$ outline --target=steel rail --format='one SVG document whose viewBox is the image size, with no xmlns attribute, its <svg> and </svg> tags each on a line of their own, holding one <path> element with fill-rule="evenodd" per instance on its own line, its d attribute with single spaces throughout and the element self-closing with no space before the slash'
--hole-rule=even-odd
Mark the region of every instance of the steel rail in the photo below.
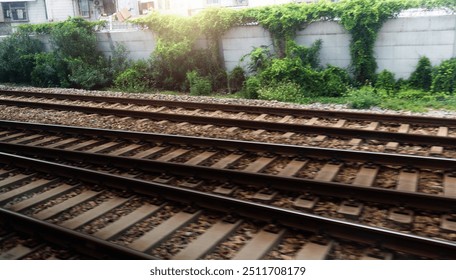
<svg viewBox="0 0 456 280">
<path fill-rule="evenodd" d="M 313 157 L 321 159 L 328 159 L 338 161 L 355 161 L 376 164 L 386 164 L 399 165 L 407 167 L 438 169 L 452 171 L 456 170 L 456 159 L 448 158 L 425 157 L 412 155 L 372 152 L 329 148 L 310 147 L 285 144 L 278 144 L 259 142 L 221 139 L 201 137 L 184 136 L 117 130 L 79 127 L 10 121 L 0 121 L 0 128 L 17 130 L 34 131 L 46 133 L 67 134 L 77 137 L 85 136 L 157 143 L 163 143 L 172 144 L 213 148 L 213 147 L 230 150 L 259 152 L 284 155 L 285 156 L 289 155 L 300 158 Z"/>
<path fill-rule="evenodd" d="M 145 106 L 163 106 L 173 108 L 200 109 L 209 110 L 217 110 L 229 112 L 263 113 L 282 116 L 290 115 L 300 117 L 311 117 L 334 118 L 361 121 L 377 121 L 423 125 L 449 126 L 456 127 L 456 119 L 452 118 L 445 118 L 418 116 L 407 116 L 396 114 L 390 114 L 368 113 L 340 111 L 335 111 L 308 109 L 257 106 L 247 105 L 225 104 L 204 103 L 181 101 L 156 100 L 137 98 L 114 97 L 89 95 L 62 94 L 1 90 L 0 94 L 15 96 L 19 96 L 41 98 L 49 98 L 63 100 L 74 100 L 111 103 L 130 104 Z"/>
<path fill-rule="evenodd" d="M 0 143 L 1 150 L 5 152 L 30 156 L 38 156 L 52 159 L 59 158 L 80 162 L 104 165 L 108 164 L 122 168 L 164 173 L 168 172 L 177 175 L 202 178 L 212 180 L 224 180 L 229 182 L 264 187 L 286 191 L 291 191 L 301 193 L 310 193 L 333 196 L 351 199 L 359 199 L 367 201 L 383 203 L 390 205 L 415 207 L 421 209 L 450 212 L 456 210 L 456 197 L 437 195 L 361 186 L 351 184 L 321 181 L 292 177 L 283 177 L 275 175 L 216 168 L 158 161 L 147 159 L 140 159 L 91 153 L 30 146 L 16 144 Z"/>
<path fill-rule="evenodd" d="M 21 101 L 0 100 L 0 105 L 67 111 L 73 111 L 91 114 L 108 115 L 113 115 L 121 117 L 131 117 L 143 119 L 160 120 L 166 120 L 176 122 L 186 122 L 196 124 L 209 124 L 228 127 L 237 127 L 256 130 L 261 129 L 280 132 L 293 132 L 305 134 L 322 134 L 331 136 L 351 139 L 353 138 L 374 139 L 386 141 L 392 141 L 404 143 L 412 143 L 429 146 L 434 145 L 449 147 L 456 147 L 455 137 L 449 137 L 391 132 L 358 129 L 330 127 L 326 126 L 318 126 L 260 121 L 224 118 L 218 118 L 206 116 L 197 116 L 177 114 L 137 111 L 133 111 L 122 109 L 99 108 L 83 106 L 67 105 L 47 103 L 41 103 Z"/>
<path fill-rule="evenodd" d="M 456 259 L 456 242 L 447 241 L 418 236 L 381 228 L 373 227 L 335 219 L 328 218 L 306 213 L 241 200 L 182 188 L 114 175 L 76 167 L 4 153 L 0 153 L 0 162 L 34 170 L 77 179 L 78 180 L 97 184 L 101 182 L 106 186 L 123 189 L 129 189 L 139 193 L 158 195 L 171 200 L 188 203 L 202 208 L 220 211 L 265 221 L 277 223 L 306 231 L 327 234 L 334 237 L 369 244 L 375 244 L 387 249 L 423 256 L 435 259 Z"/>
</svg>

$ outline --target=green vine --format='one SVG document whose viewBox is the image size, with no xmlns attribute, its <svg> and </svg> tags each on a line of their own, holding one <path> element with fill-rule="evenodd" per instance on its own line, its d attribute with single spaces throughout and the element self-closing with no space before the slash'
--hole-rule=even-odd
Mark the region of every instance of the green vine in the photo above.
<svg viewBox="0 0 456 280">
<path fill-rule="evenodd" d="M 334 5 L 332 2 L 324 1 L 318 1 L 320 2 L 309 4 L 289 4 L 269 6 L 258 8 L 249 9 L 244 12 L 244 18 L 256 21 L 270 32 L 273 42 L 274 48 L 279 58 L 282 58 L 286 56 L 285 52 L 287 41 L 294 39 L 298 31 L 303 29 L 312 22 L 320 20 L 331 20 L 334 16 Z"/>
<path fill-rule="evenodd" d="M 375 72 L 377 68 L 377 64 L 374 55 L 374 47 L 377 36 L 380 29 L 387 20 L 395 16 L 401 11 L 412 6 L 411 1 L 393 0 L 346 0 L 340 2 L 337 6 L 337 13 L 340 18 L 340 22 L 345 28 L 352 35 L 350 49 L 352 60 L 353 73 L 358 84 L 365 84 L 375 79 Z"/>
</svg>

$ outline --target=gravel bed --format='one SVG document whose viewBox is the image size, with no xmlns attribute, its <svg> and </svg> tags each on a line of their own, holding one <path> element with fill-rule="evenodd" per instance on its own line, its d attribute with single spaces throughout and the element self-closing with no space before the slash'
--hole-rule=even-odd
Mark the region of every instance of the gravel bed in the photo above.
<svg viewBox="0 0 456 280">
<path fill-rule="evenodd" d="M 31 92 L 40 92 L 60 94 L 90 95 L 120 97 L 135 98 L 158 100 L 177 101 L 199 102 L 221 104 L 246 105 L 259 106 L 280 107 L 297 108 L 323 110 L 347 111 L 354 112 L 365 112 L 383 114 L 419 115 L 424 116 L 454 118 L 456 118 L 456 111 L 440 110 L 430 110 L 427 112 L 421 113 L 417 113 L 406 111 L 400 111 L 388 110 L 375 107 L 368 110 L 360 110 L 350 109 L 347 105 L 335 104 L 326 104 L 316 103 L 303 105 L 297 104 L 274 101 L 256 100 L 211 97 L 191 96 L 186 94 L 178 95 L 171 95 L 156 93 L 129 93 L 109 91 L 99 91 L 75 89 L 47 88 L 26 87 L 6 85 L 0 85 L 0 90 L 17 90 Z"/>
</svg>

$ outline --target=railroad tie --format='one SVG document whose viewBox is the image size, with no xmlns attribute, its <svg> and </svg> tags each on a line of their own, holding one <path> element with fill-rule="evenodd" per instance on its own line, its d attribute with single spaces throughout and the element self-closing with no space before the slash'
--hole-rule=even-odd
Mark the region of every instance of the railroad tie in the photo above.
<svg viewBox="0 0 456 280">
<path fill-rule="evenodd" d="M 76 143 L 80 141 L 80 139 L 76 138 L 66 138 L 61 140 L 45 146 L 47 148 L 60 148 L 60 147 Z"/>
<path fill-rule="evenodd" d="M 293 203 L 293 207 L 294 207 L 301 210 L 309 211 L 313 209 L 319 200 L 320 199 L 316 196 L 310 195 L 311 194 L 306 194 L 298 197 Z"/>
<path fill-rule="evenodd" d="M 0 181 L 0 188 L 8 187 L 14 185 L 21 184 L 21 183 L 34 177 L 35 175 L 20 174 L 16 174 L 6 178 Z"/>
<path fill-rule="evenodd" d="M 25 246 L 21 244 L 20 244 L 1 254 L 0 255 L 0 260 L 18 260 L 37 250 L 40 246 L 30 247 Z"/>
<path fill-rule="evenodd" d="M 396 189 L 401 191 L 416 192 L 417 190 L 418 183 L 419 177 L 419 172 L 415 170 L 404 169 L 400 171 L 397 183 Z"/>
<path fill-rule="evenodd" d="M 122 143 L 116 142 L 108 142 L 99 146 L 96 146 L 86 151 L 86 152 L 91 153 L 100 153 L 104 152 L 108 150 L 110 150 L 122 145 Z"/>
<path fill-rule="evenodd" d="M 326 259 L 327 256 L 331 250 L 334 245 L 334 242 L 330 240 L 331 241 L 316 241 L 318 242 L 312 241 L 307 243 L 302 247 L 300 251 L 298 251 L 294 258 L 294 259 L 299 260 L 322 260 Z"/>
<path fill-rule="evenodd" d="M 277 157 L 260 157 L 248 165 L 243 171 L 246 172 L 250 172 L 257 173 L 261 172 L 270 164 L 277 159 L 275 158 Z"/>
<path fill-rule="evenodd" d="M 45 220 L 53 217 L 75 206 L 92 199 L 99 195 L 102 192 L 90 191 L 85 191 L 75 196 L 55 205 L 51 207 L 45 209 L 33 215 L 34 218 L 37 218 L 41 220 Z"/>
<path fill-rule="evenodd" d="M 15 211 L 20 211 L 25 210 L 50 199 L 60 196 L 73 190 L 77 187 L 76 186 L 66 185 L 68 184 L 63 184 L 51 189 L 44 192 L 27 199 L 21 201 L 17 203 L 12 205 L 9 209 Z"/>
<path fill-rule="evenodd" d="M 206 152 L 201 153 L 185 162 L 185 164 L 192 165 L 197 165 L 207 160 L 217 154 L 217 152 L 206 151 Z"/>
<path fill-rule="evenodd" d="M 287 177 L 291 177 L 296 175 L 308 162 L 307 160 L 299 160 L 293 159 L 295 160 L 290 161 L 283 169 L 279 171 L 278 176 Z"/>
<path fill-rule="evenodd" d="M 212 168 L 216 168 L 223 169 L 228 167 L 234 164 L 240 160 L 244 155 L 244 154 L 233 153 L 223 158 L 211 166 Z"/>
<path fill-rule="evenodd" d="M 397 142 L 388 142 L 385 147 L 385 150 L 389 150 L 394 151 L 399 147 L 399 143 Z M 397 132 L 398 133 L 405 133 L 403 134 L 409 133 L 410 129 L 410 125 L 408 124 L 401 124 Z"/>
<path fill-rule="evenodd" d="M 363 260 L 392 260 L 393 258 L 393 254 L 389 252 L 383 252 L 377 249 L 367 249 L 363 254 L 360 259 Z"/>
<path fill-rule="evenodd" d="M 10 140 L 16 139 L 17 138 L 22 137 L 27 135 L 27 133 L 13 133 L 15 134 L 11 134 L 0 138 L 0 141 L 7 142 Z"/>
<path fill-rule="evenodd" d="M 66 150 L 70 150 L 75 151 L 81 149 L 83 149 L 96 144 L 97 143 L 101 141 L 99 140 L 92 139 L 92 140 L 83 141 L 83 142 L 71 145 L 67 147 L 66 146 Z"/>
<path fill-rule="evenodd" d="M 449 214 L 445 215 L 442 215 L 441 217 L 441 221 L 440 228 L 445 231 L 448 232 L 456 232 L 456 215 L 454 214 Z"/>
<path fill-rule="evenodd" d="M 150 157 L 158 154 L 169 148 L 170 147 L 156 146 L 151 148 L 140 152 L 130 157 L 135 158 L 142 158 L 142 159 Z"/>
<path fill-rule="evenodd" d="M 31 142 L 26 145 L 35 146 L 44 145 L 48 143 L 54 142 L 56 140 L 60 138 L 57 136 L 50 136 L 42 139 Z"/>
<path fill-rule="evenodd" d="M 429 155 L 441 155 L 443 152 L 444 148 L 441 146 L 432 146 L 429 153 L 431 154 Z M 439 129 L 437 135 L 437 136 L 442 137 L 448 137 L 448 127 L 439 127 Z"/>
<path fill-rule="evenodd" d="M 211 251 L 221 242 L 226 239 L 238 228 L 242 221 L 242 220 L 233 221 L 225 220 L 221 220 L 214 224 L 201 235 L 194 240 L 185 248 L 177 254 L 170 259 L 177 260 L 195 260 L 200 258 L 207 254 Z"/>
<path fill-rule="evenodd" d="M 39 138 L 43 137 L 43 135 L 39 134 L 34 134 L 24 138 L 20 138 L 12 141 L 9 141 L 10 144 L 21 144 L 38 139 Z"/>
<path fill-rule="evenodd" d="M 131 248 L 143 252 L 147 251 L 158 245 L 162 241 L 170 236 L 176 231 L 185 226 L 193 221 L 198 218 L 202 211 L 190 212 L 185 211 L 181 211 L 168 219 L 159 225 L 143 235 L 128 245 Z"/>
<path fill-rule="evenodd" d="M 374 183 L 380 167 L 376 166 L 366 165 L 362 167 L 361 168 L 357 174 L 353 182 L 354 185 L 357 185 L 369 187 L 373 186 Z"/>
<path fill-rule="evenodd" d="M 170 161 L 186 154 L 190 153 L 191 151 L 190 149 L 186 149 L 180 148 L 178 149 L 177 149 L 158 158 L 156 159 L 159 161 Z"/>
<path fill-rule="evenodd" d="M 347 200 L 349 201 L 346 201 L 342 202 L 337 211 L 339 213 L 343 215 L 347 218 L 357 218 L 359 217 L 361 213 L 363 208 L 363 204 L 355 201 Z"/>
<path fill-rule="evenodd" d="M 451 196 L 456 197 L 456 174 L 452 173 L 450 173 L 444 175 L 444 195 L 447 196 Z"/>
<path fill-rule="evenodd" d="M 24 195 L 24 194 L 34 190 L 39 190 L 37 189 L 43 188 L 53 183 L 57 182 L 57 180 L 52 181 L 44 179 L 40 179 L 31 182 L 25 185 L 11 190 L 0 194 L 0 202 L 3 203 L 13 199 L 18 196 Z"/>
<path fill-rule="evenodd" d="M 96 237 L 106 240 L 113 238 L 129 228 L 138 222 L 152 215 L 164 206 L 162 205 L 158 206 L 150 204 L 146 204 L 134 210 L 130 213 L 126 215 L 121 217 L 117 220 L 101 229 L 93 234 Z"/>
<path fill-rule="evenodd" d="M 142 145 L 140 144 L 130 144 L 125 147 L 111 151 L 107 154 L 114 156 L 123 156 L 132 152 L 142 147 Z"/>
<path fill-rule="evenodd" d="M 270 231 L 267 229 L 262 229 L 261 231 L 254 235 L 252 239 L 247 242 L 241 249 L 231 260 L 256 260 L 260 259 L 266 255 L 272 248 L 274 248 L 284 235 L 286 231 L 283 229 L 276 232 Z"/>
<path fill-rule="evenodd" d="M 317 174 L 314 179 L 317 180 L 321 181 L 325 181 L 329 182 L 334 180 L 340 170 L 340 169 L 342 165 L 337 163 L 328 163 L 323 166 L 323 167 Z"/>
<path fill-rule="evenodd" d="M 118 207 L 128 201 L 128 198 L 113 197 L 102 203 L 87 211 L 82 214 L 75 217 L 71 219 L 67 220 L 59 225 L 71 229 L 75 229 L 80 227 L 107 213 L 117 207 Z"/>
</svg>

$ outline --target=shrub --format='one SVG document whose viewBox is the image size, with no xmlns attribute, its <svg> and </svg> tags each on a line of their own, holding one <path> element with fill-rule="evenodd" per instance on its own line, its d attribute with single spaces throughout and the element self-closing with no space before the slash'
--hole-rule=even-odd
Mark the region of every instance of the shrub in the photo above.
<svg viewBox="0 0 456 280">
<path fill-rule="evenodd" d="M 43 45 L 39 40 L 32 38 L 28 35 L 22 32 L 17 32 L 0 42 L 0 81 L 5 82 L 14 82 L 19 83 L 23 82 L 27 83 L 31 81 L 31 73 L 36 64 L 35 55 L 43 51 Z"/>
<path fill-rule="evenodd" d="M 375 87 L 377 88 L 386 90 L 389 94 L 395 91 L 396 83 L 395 77 L 393 73 L 387 70 L 382 70 L 377 76 Z"/>
<path fill-rule="evenodd" d="M 151 75 L 151 66 L 148 62 L 143 60 L 139 60 L 132 64 L 132 66 L 124 71 L 118 75 L 113 84 L 118 88 L 124 91 L 136 92 L 140 92 L 144 91 L 148 88 L 153 85 L 153 79 Z"/>
<path fill-rule="evenodd" d="M 104 86 L 110 81 L 109 77 L 107 73 L 107 67 L 102 59 L 96 64 L 90 64 L 85 62 L 81 59 L 70 59 L 67 61 L 69 68 L 69 72 L 68 79 L 71 84 L 71 87 L 77 88 L 90 89 L 99 88 Z"/>
<path fill-rule="evenodd" d="M 269 85 L 258 90 L 258 94 L 260 99 L 270 100 L 274 100 L 288 102 L 295 102 L 302 98 L 303 94 L 302 90 L 300 86 L 292 82 L 279 82 L 281 83 L 273 84 Z"/>
<path fill-rule="evenodd" d="M 35 67 L 31 73 L 31 79 L 32 85 L 40 87 L 47 87 L 64 86 L 68 85 L 67 77 L 65 73 L 67 73 L 66 64 L 60 59 L 56 57 L 54 53 L 41 53 L 35 56 L 36 63 Z"/>
<path fill-rule="evenodd" d="M 317 70 L 320 66 L 320 60 L 319 58 L 322 45 L 322 40 L 320 39 L 314 42 L 311 47 L 302 46 L 298 45 L 295 41 L 291 40 L 287 41 L 287 48 L 286 52 L 288 57 L 293 58 L 299 58 L 302 64 L 310 67 Z"/>
<path fill-rule="evenodd" d="M 258 97 L 258 92 L 260 88 L 260 81 L 256 76 L 252 76 L 248 78 L 247 78 L 244 84 L 243 88 L 240 93 L 243 98 L 252 99 L 257 99 Z"/>
<path fill-rule="evenodd" d="M 244 70 L 241 66 L 236 66 L 228 75 L 228 85 L 229 91 L 230 93 L 237 92 L 241 91 L 244 83 L 246 79 Z"/>
<path fill-rule="evenodd" d="M 187 78 L 190 88 L 190 94 L 195 96 L 210 95 L 212 91 L 212 87 L 211 83 L 209 79 L 205 77 L 201 77 L 196 71 L 192 71 L 187 73 Z"/>
<path fill-rule="evenodd" d="M 427 91 L 429 91 L 431 87 L 432 83 L 432 66 L 430 61 L 428 57 L 422 56 L 419 61 L 416 69 L 411 75 L 408 82 L 410 87 L 414 89 L 419 89 Z"/>
<path fill-rule="evenodd" d="M 346 95 L 348 97 L 349 101 L 349 107 L 355 109 L 368 109 L 374 106 L 375 106 L 379 105 L 381 100 L 380 99 L 375 89 L 370 86 L 364 86 L 362 88 L 348 92 Z"/>
<path fill-rule="evenodd" d="M 431 89 L 434 92 L 443 92 L 454 93 L 456 90 L 456 57 L 448 60 L 444 61 L 436 68 L 434 73 L 433 78 Z"/>
<path fill-rule="evenodd" d="M 350 87 L 351 81 L 350 77 L 347 71 L 341 68 L 334 66 L 329 66 L 322 72 L 324 84 L 322 91 L 320 91 L 320 96 L 333 97 L 338 97 L 342 95 L 347 92 Z"/>
<path fill-rule="evenodd" d="M 116 43 L 110 60 L 111 76 L 115 78 L 121 73 L 131 66 L 131 62 L 128 57 L 128 51 L 125 46 L 125 45 L 120 43 Z"/>
</svg>

